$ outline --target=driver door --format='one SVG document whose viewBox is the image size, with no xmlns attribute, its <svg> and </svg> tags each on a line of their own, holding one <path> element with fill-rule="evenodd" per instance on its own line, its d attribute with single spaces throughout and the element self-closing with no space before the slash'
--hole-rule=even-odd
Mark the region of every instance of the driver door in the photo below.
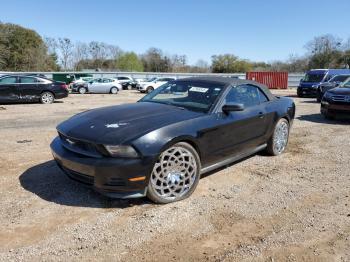
<svg viewBox="0 0 350 262">
<path fill-rule="evenodd" d="M 208 162 L 214 162 L 223 160 L 227 158 L 249 152 L 261 145 L 262 141 L 267 130 L 266 115 L 266 110 L 264 105 L 260 103 L 260 100 L 258 87 L 251 85 L 241 85 L 232 88 L 227 94 L 224 103 L 236 103 L 244 105 L 244 110 L 226 113 L 218 113 L 216 117 L 217 124 L 215 128 L 207 138 L 208 148 L 210 148 L 210 152 Z"/>
</svg>

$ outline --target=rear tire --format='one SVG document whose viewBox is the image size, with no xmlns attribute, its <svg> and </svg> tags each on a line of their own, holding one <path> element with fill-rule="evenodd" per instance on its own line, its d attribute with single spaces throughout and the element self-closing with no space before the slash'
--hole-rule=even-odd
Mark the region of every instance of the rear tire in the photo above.
<svg viewBox="0 0 350 262">
<path fill-rule="evenodd" d="M 54 97 L 53 93 L 49 92 L 43 92 L 40 97 L 40 102 L 43 104 L 52 104 L 54 101 Z"/>
<path fill-rule="evenodd" d="M 276 123 L 273 134 L 269 140 L 267 146 L 267 150 L 266 148 L 267 153 L 273 156 L 276 156 L 282 154 L 285 150 L 287 146 L 289 137 L 289 130 L 290 128 L 289 123 L 286 119 L 282 118 Z"/>
<path fill-rule="evenodd" d="M 129 84 L 128 86 L 127 84 L 127 90 L 131 90 L 132 88 L 133 87 Z"/>
<path fill-rule="evenodd" d="M 163 151 L 154 165 L 149 181 L 147 192 L 147 197 L 155 203 L 164 204 L 182 200 L 188 197 L 193 193 L 199 182 L 201 166 L 200 159 L 195 149 L 187 143 L 183 142 L 176 143 Z"/>
<path fill-rule="evenodd" d="M 78 90 L 79 93 L 82 94 L 86 94 L 87 92 L 87 88 L 83 87 L 80 87 Z"/>
</svg>

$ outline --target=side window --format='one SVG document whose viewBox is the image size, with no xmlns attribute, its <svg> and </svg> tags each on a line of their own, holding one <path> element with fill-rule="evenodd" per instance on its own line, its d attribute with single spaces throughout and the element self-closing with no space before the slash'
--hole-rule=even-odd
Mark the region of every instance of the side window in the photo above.
<svg viewBox="0 0 350 262">
<path fill-rule="evenodd" d="M 344 82 L 343 87 L 347 87 L 350 88 L 350 79 L 349 79 Z"/>
<path fill-rule="evenodd" d="M 227 95 L 226 98 L 226 102 L 237 103 L 243 104 L 245 107 L 249 107 L 261 104 L 260 103 L 259 90 L 257 87 L 250 85 L 241 85 L 239 86 L 233 87 Z"/>
<path fill-rule="evenodd" d="M 30 77 L 20 77 L 20 83 L 24 83 L 31 84 L 39 82 L 35 79 L 37 78 Z"/>
<path fill-rule="evenodd" d="M 0 80 L 0 84 L 15 84 L 17 80 L 17 78 L 15 77 L 6 77 L 1 79 Z"/>
<path fill-rule="evenodd" d="M 260 103 L 264 103 L 269 101 L 265 94 L 262 92 L 264 91 L 262 91 L 258 88 L 259 95 L 260 101 Z"/>
</svg>

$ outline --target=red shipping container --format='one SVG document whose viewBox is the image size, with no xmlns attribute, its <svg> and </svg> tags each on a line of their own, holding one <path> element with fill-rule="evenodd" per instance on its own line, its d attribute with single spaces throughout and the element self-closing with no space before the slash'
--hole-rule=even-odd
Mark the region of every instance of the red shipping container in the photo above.
<svg viewBox="0 0 350 262">
<path fill-rule="evenodd" d="M 246 79 L 256 81 L 263 84 L 267 86 L 271 89 L 287 89 L 288 87 L 288 72 L 247 72 L 246 75 Z"/>
</svg>

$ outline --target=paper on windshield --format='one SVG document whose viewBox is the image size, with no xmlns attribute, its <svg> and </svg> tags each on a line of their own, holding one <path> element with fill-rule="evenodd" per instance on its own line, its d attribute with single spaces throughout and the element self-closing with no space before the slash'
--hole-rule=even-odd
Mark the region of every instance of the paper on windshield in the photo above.
<svg viewBox="0 0 350 262">
<path fill-rule="evenodd" d="M 208 88 L 198 87 L 194 87 L 194 86 L 190 88 L 189 91 L 195 92 L 206 93 L 208 90 Z"/>
</svg>

